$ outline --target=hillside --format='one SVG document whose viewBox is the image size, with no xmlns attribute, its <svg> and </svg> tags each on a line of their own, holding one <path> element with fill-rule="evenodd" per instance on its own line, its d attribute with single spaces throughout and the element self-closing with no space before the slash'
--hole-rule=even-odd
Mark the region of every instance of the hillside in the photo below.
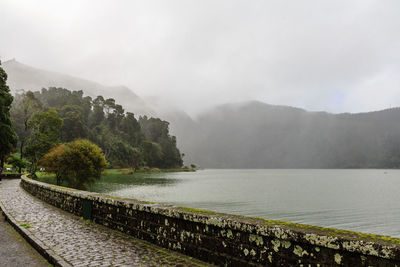
<svg viewBox="0 0 400 267">
<path fill-rule="evenodd" d="M 129 111 L 141 115 L 154 115 L 154 111 L 137 95 L 128 88 L 124 86 L 105 86 L 95 82 L 64 74 L 40 69 L 23 64 L 13 59 L 8 61 L 2 62 L 2 66 L 8 75 L 8 84 L 12 92 L 14 93 L 22 89 L 26 91 L 30 90 L 35 91 L 50 87 L 60 87 L 75 91 L 82 90 L 85 94 L 90 96 L 93 98 L 99 95 L 101 95 L 107 98 L 113 98 L 122 105 Z"/>
<path fill-rule="evenodd" d="M 176 148 L 176 137 L 169 134 L 169 123 L 158 118 L 143 116 L 136 117 L 133 113 L 125 112 L 124 108 L 113 100 L 100 96 L 93 99 L 87 97 L 80 91 L 71 91 L 67 89 L 50 87 L 50 88 L 24 94 L 17 94 L 14 99 L 11 110 L 11 118 L 13 122 L 13 127 L 18 137 L 18 151 L 29 159 L 33 166 L 33 171 L 37 166 L 38 162 L 55 144 L 71 142 L 78 139 L 87 139 L 101 148 L 107 160 L 112 167 L 137 168 L 144 166 L 162 168 L 178 168 L 182 166 L 181 152 Z"/>
<path fill-rule="evenodd" d="M 181 149 L 189 155 L 186 159 L 192 161 L 209 168 L 385 168 L 395 168 L 400 167 L 400 109 L 396 108 L 374 112 L 354 114 L 331 114 L 324 112 L 311 112 L 293 107 L 268 105 L 264 103 L 254 101 L 243 103 L 222 105 L 202 114 L 195 120 L 182 120 L 187 126 L 181 124 L 174 133 L 179 137 Z M 169 118 L 174 125 L 178 122 L 172 118 Z"/>
<path fill-rule="evenodd" d="M 81 90 L 93 97 L 99 95 L 113 98 L 129 111 L 139 114 L 159 114 L 170 123 L 171 134 L 177 136 L 177 146 L 185 155 L 184 159 L 187 164 L 194 163 L 207 168 L 385 168 L 400 168 L 400 109 L 396 108 L 373 112 L 353 114 L 332 114 L 324 112 L 311 112 L 293 107 L 269 105 L 258 101 L 220 105 L 193 118 L 183 111 L 166 112 L 152 109 L 139 97 L 126 87 L 109 87 L 93 82 L 63 74 L 42 70 L 12 60 L 2 63 L 9 76 L 9 85 L 14 92 L 19 89 L 32 90 L 55 86 L 67 88 L 71 90 Z"/>
</svg>

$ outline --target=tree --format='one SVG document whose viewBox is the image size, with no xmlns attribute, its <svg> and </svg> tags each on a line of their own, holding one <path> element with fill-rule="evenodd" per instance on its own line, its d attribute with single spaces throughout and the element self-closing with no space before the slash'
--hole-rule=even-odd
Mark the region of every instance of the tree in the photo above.
<svg viewBox="0 0 400 267">
<path fill-rule="evenodd" d="M 24 160 L 18 157 L 14 156 L 10 157 L 7 162 L 12 165 L 14 169 L 18 169 L 19 173 L 23 172 L 22 171 L 22 168 L 25 168 L 27 166 L 27 162 Z"/>
<path fill-rule="evenodd" d="M 133 171 L 134 172 L 135 172 L 137 168 L 143 164 L 143 159 L 142 152 L 137 148 L 133 148 L 131 156 L 131 163 Z"/>
<path fill-rule="evenodd" d="M 162 159 L 158 161 L 158 166 L 164 168 L 174 168 L 183 166 L 183 161 L 179 150 L 176 145 L 176 137 L 169 134 L 169 123 L 158 118 L 149 118 L 149 119 L 145 116 L 139 118 L 139 122 L 142 129 L 144 133 L 146 138 L 152 142 L 158 143 L 160 145 L 162 153 Z"/>
<path fill-rule="evenodd" d="M 56 173 L 57 181 L 58 185 L 63 181 L 67 182 L 68 186 L 80 189 L 86 189 L 91 184 L 100 178 L 102 172 L 108 164 L 102 152 L 101 148 L 87 140 L 83 139 L 79 139 L 69 143 L 60 145 L 54 148 L 41 159 L 41 165 L 46 168 L 46 171 Z"/>
<path fill-rule="evenodd" d="M 133 113 L 127 112 L 125 117 L 122 120 L 120 126 L 120 134 L 126 142 L 128 142 L 131 146 L 136 147 L 140 146 L 141 143 L 144 137 L 139 123 L 136 119 Z"/>
<path fill-rule="evenodd" d="M 154 167 L 159 166 L 160 162 L 162 159 L 163 155 L 162 150 L 159 144 L 146 140 L 145 139 L 142 143 L 143 153 L 143 159 L 148 166 L 150 167 Z"/>
<path fill-rule="evenodd" d="M 34 114 L 38 113 L 42 109 L 42 105 L 40 101 L 36 98 L 33 92 L 29 91 L 27 92 L 16 96 L 16 98 L 11 109 L 11 115 L 13 122 L 13 127 L 16 132 L 18 136 L 20 159 L 24 159 L 24 149 L 27 139 L 30 134 L 30 130 L 29 123 Z"/>
<path fill-rule="evenodd" d="M 81 107 L 74 105 L 64 105 L 59 111 L 60 116 L 63 120 L 63 125 L 61 131 L 61 140 L 65 142 L 72 141 L 79 138 L 86 138 L 88 131 L 84 121 L 83 115 L 83 111 Z"/>
<path fill-rule="evenodd" d="M 10 116 L 10 109 L 13 99 L 13 98 L 9 92 L 9 88 L 6 83 L 7 79 L 7 75 L 0 64 L 0 173 L 1 175 L 4 165 L 5 159 L 12 151 L 16 145 L 17 141 L 17 137 L 15 132 L 12 127 Z"/>
<path fill-rule="evenodd" d="M 56 179 L 57 185 L 61 185 L 63 181 L 66 177 L 68 173 L 69 166 L 65 164 L 65 161 L 63 157 L 65 156 L 65 152 L 67 148 L 65 144 L 61 144 L 53 148 L 51 151 L 44 155 L 40 161 L 41 166 L 45 167 L 46 172 L 53 173 L 57 174 L 56 175 Z"/>
<path fill-rule="evenodd" d="M 68 142 L 78 139 L 86 138 L 100 147 L 103 151 L 107 160 L 114 166 L 136 168 L 144 163 L 143 155 L 146 154 L 148 163 L 154 167 L 165 168 L 182 166 L 182 159 L 180 153 L 176 146 L 176 138 L 169 135 L 169 123 L 160 119 L 143 117 L 137 120 L 133 113 L 127 112 L 111 98 L 105 99 L 101 95 L 95 98 L 83 97 L 83 91 L 71 91 L 67 89 L 54 87 L 17 96 L 13 107 L 15 111 L 12 115 L 17 133 L 20 138 L 19 148 L 21 155 L 28 157 L 33 162 L 31 170 L 35 169 L 37 161 L 52 147 L 59 142 Z M 40 134 L 41 130 L 37 128 L 37 120 L 40 113 L 51 109 L 56 110 L 63 123 L 58 135 L 51 143 L 42 141 L 51 138 L 46 134 Z M 146 139 L 155 144 L 146 146 L 150 150 L 146 152 L 141 142 Z"/>
<path fill-rule="evenodd" d="M 115 107 L 115 100 L 113 98 L 109 98 L 104 101 L 104 107 L 106 115 L 106 117 L 108 116 Z"/>
<path fill-rule="evenodd" d="M 100 125 L 102 121 L 103 121 L 105 117 L 104 110 L 104 98 L 101 96 L 97 96 L 92 102 L 93 108 L 93 112 L 90 114 L 89 119 L 89 126 L 92 127 Z"/>
<path fill-rule="evenodd" d="M 34 177 L 36 171 L 39 160 L 53 147 L 59 143 L 59 133 L 62 126 L 62 119 L 58 117 L 57 111 L 53 109 L 49 110 L 50 111 L 39 113 L 34 115 L 29 125 L 32 129 L 32 133 L 28 140 L 28 143 L 25 149 L 25 153 L 27 157 L 31 161 L 30 172 Z"/>
</svg>

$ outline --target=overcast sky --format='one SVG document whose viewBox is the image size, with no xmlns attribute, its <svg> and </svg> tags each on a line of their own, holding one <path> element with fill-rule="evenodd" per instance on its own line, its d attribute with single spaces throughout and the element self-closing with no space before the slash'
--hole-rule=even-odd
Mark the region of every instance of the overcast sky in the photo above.
<svg viewBox="0 0 400 267">
<path fill-rule="evenodd" d="M 0 56 L 2 60 L 14 58 L 28 65 L 81 77 L 109 85 L 125 85 L 144 98 L 156 97 L 160 103 L 176 106 L 193 114 L 214 104 L 254 99 L 273 104 L 291 105 L 312 110 L 325 110 L 333 112 L 353 112 L 375 110 L 400 105 L 400 1 L 395 0 L 291 1 L 237 1 L 201 0 L 161 1 L 104 0 L 82 1 L 34 0 L 30 1 L 0 0 Z"/>
</svg>

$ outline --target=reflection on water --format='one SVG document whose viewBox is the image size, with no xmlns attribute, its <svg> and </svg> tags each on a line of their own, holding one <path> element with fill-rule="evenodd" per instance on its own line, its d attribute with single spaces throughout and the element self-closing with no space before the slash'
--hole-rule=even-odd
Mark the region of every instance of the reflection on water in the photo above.
<svg viewBox="0 0 400 267">
<path fill-rule="evenodd" d="M 172 185 L 178 182 L 180 179 L 175 179 L 171 177 L 167 177 L 162 173 L 156 173 L 152 174 L 144 173 L 133 174 L 125 174 L 104 176 L 98 181 L 88 189 L 88 191 L 104 193 L 118 192 L 122 190 L 131 188 L 134 186 L 165 186 Z M 114 195 L 120 196 L 120 194 L 116 193 Z"/>
<path fill-rule="evenodd" d="M 400 170 L 206 170 L 193 173 L 166 173 L 127 175 L 107 179 L 103 178 L 90 189 L 92 191 L 149 201 L 162 202 L 176 205 L 242 215 L 260 217 L 358 231 L 400 237 L 400 174 Z"/>
</svg>

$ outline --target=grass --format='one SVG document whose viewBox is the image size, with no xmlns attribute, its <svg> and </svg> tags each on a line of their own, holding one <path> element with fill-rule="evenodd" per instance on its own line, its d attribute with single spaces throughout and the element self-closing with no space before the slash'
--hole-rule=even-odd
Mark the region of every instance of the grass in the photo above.
<svg viewBox="0 0 400 267">
<path fill-rule="evenodd" d="M 212 211 L 199 209 L 184 207 L 176 207 L 176 209 L 188 212 L 202 214 L 217 214 L 216 212 Z"/>
<path fill-rule="evenodd" d="M 19 225 L 23 227 L 26 229 L 28 229 L 32 227 L 28 224 L 23 223 Z"/>
<path fill-rule="evenodd" d="M 37 178 L 38 181 L 42 182 L 56 185 L 57 183 L 56 177 L 55 174 L 51 173 L 43 172 L 36 172 Z"/>
<path fill-rule="evenodd" d="M 142 168 L 136 169 L 134 172 L 132 168 L 123 168 L 121 169 L 109 169 L 104 172 L 107 174 L 110 172 L 116 171 L 125 174 L 144 173 L 154 173 L 173 172 L 195 172 L 196 170 L 197 169 L 189 168 L 171 168 L 167 169 L 151 168 Z"/>
<path fill-rule="evenodd" d="M 126 175 L 132 175 L 138 173 L 153 173 L 174 172 L 194 172 L 195 170 L 196 169 L 186 168 L 180 168 L 166 169 L 152 168 L 147 170 L 143 169 L 139 169 L 134 172 L 133 169 L 129 168 L 123 168 L 119 169 L 107 169 L 103 171 L 102 176 L 105 177 L 109 176 L 109 177 L 113 176 Z M 51 173 L 43 172 L 36 172 L 37 178 L 39 181 L 52 184 L 56 184 L 56 178 L 55 174 Z"/>
<path fill-rule="evenodd" d="M 133 170 L 128 168 L 124 168 L 120 169 L 108 169 L 104 170 L 101 176 L 100 180 L 87 188 L 88 191 L 103 192 L 100 190 L 105 189 L 98 184 L 106 183 L 112 186 L 116 184 L 142 185 L 147 184 L 168 183 L 172 183 L 175 181 L 172 179 L 166 179 L 163 177 L 161 177 L 163 172 L 159 169 L 151 169 L 145 172 L 133 172 Z M 56 185 L 57 183 L 55 174 L 43 172 L 36 172 L 37 176 L 36 180 L 46 183 Z M 64 182 L 60 186 L 68 187 L 68 183 Z"/>
</svg>

